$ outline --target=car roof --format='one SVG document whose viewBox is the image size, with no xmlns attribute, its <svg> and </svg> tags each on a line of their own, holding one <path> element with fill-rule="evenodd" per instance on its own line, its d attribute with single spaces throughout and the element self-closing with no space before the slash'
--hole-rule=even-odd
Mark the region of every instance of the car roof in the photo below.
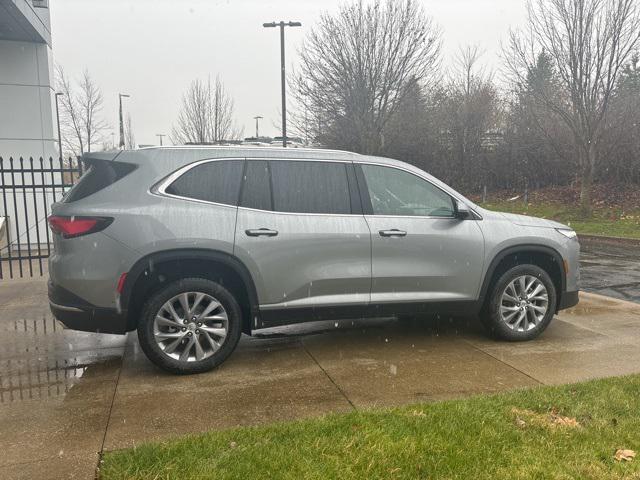
<svg viewBox="0 0 640 480">
<path fill-rule="evenodd" d="M 339 150 L 318 148 L 290 148 L 267 146 L 245 145 L 221 146 L 188 146 L 158 146 L 146 147 L 135 150 L 128 150 L 85 154 L 83 158 L 114 160 L 119 156 L 121 161 L 145 162 L 144 158 L 161 158 L 177 160 L 181 163 L 203 159 L 228 158 L 260 158 L 276 160 L 298 159 L 329 160 L 335 160 L 350 161 L 358 163 L 373 163 L 393 166 L 412 167 L 406 163 L 401 161 L 383 157 L 364 155 L 352 152 Z M 181 156 L 175 155 L 182 152 Z"/>
<path fill-rule="evenodd" d="M 145 151 L 150 153 L 154 150 L 161 152 L 184 152 L 190 154 L 197 152 L 198 156 L 214 158 L 219 157 L 226 157 L 271 158 L 275 159 L 288 158 L 304 158 L 317 159 L 322 158 L 348 160 L 353 160 L 361 155 L 355 153 L 344 151 L 327 149 L 311 148 L 290 148 L 267 146 L 243 145 L 236 146 L 176 146 L 146 147 L 136 151 Z"/>
</svg>

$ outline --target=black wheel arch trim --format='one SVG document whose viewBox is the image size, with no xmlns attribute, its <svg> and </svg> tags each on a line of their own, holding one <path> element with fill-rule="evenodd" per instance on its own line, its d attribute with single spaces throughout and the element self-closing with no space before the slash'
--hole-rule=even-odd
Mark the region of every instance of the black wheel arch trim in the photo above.
<svg viewBox="0 0 640 480">
<path fill-rule="evenodd" d="M 507 257 L 514 254 L 532 252 L 548 254 L 557 262 L 560 270 L 560 291 L 556 292 L 558 299 L 556 308 L 558 308 L 562 297 L 566 290 L 566 273 L 564 270 L 563 258 L 559 252 L 553 248 L 545 245 L 535 244 L 524 244 L 505 248 L 495 255 L 490 263 L 484 278 L 480 292 L 479 300 L 482 304 L 486 299 L 487 291 L 493 279 L 493 276 L 499 264 Z"/>
<path fill-rule="evenodd" d="M 207 260 L 219 262 L 230 268 L 239 275 L 246 287 L 250 305 L 250 312 L 251 316 L 259 314 L 259 306 L 257 292 L 252 276 L 246 266 L 236 257 L 228 253 L 216 250 L 186 248 L 188 249 L 174 249 L 155 252 L 147 255 L 138 260 L 127 273 L 122 292 L 120 296 L 120 306 L 123 311 L 127 311 L 132 299 L 133 289 L 138 280 L 148 268 L 150 263 L 157 264 L 179 260 Z"/>
</svg>

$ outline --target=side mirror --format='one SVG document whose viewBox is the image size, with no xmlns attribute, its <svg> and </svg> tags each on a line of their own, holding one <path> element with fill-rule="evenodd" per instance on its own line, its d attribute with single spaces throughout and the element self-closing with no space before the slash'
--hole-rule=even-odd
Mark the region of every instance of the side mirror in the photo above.
<svg viewBox="0 0 640 480">
<path fill-rule="evenodd" d="M 467 205 L 459 201 L 455 200 L 454 199 L 455 213 L 455 218 L 459 219 L 460 220 L 465 220 L 471 218 L 472 216 L 471 212 Z"/>
</svg>

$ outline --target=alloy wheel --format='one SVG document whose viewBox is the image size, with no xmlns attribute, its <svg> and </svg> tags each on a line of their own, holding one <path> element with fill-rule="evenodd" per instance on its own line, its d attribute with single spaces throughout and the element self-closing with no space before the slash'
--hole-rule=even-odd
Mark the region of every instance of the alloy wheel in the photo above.
<svg viewBox="0 0 640 480">
<path fill-rule="evenodd" d="M 164 354 L 176 360 L 187 362 L 201 361 L 209 357 L 221 348 L 227 336 L 228 330 L 228 319 L 227 312 L 219 301 L 212 296 L 201 292 L 185 292 L 177 295 L 165 302 L 156 315 L 153 326 L 154 337 L 157 344 Z"/>
<path fill-rule="evenodd" d="M 547 289 L 542 281 L 537 277 L 530 275 L 522 275 L 511 281 L 506 287 L 502 295 L 500 305 L 500 312 L 501 320 L 512 330 L 520 332 L 527 332 L 537 327 L 543 320 L 547 312 L 549 302 Z"/>
</svg>

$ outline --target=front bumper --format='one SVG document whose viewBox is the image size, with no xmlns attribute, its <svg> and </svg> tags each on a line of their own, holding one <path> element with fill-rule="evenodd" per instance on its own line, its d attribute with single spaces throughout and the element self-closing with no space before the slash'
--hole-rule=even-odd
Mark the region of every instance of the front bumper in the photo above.
<svg viewBox="0 0 640 480">
<path fill-rule="evenodd" d="M 558 311 L 570 308 L 578 304 L 579 302 L 579 291 L 572 292 L 563 292 L 561 296 L 559 304 L 557 309 Z"/>
<path fill-rule="evenodd" d="M 48 293 L 50 308 L 54 317 L 70 329 L 88 332 L 106 333 L 115 334 L 123 334 L 127 333 L 127 319 L 126 312 L 119 312 L 114 309 L 96 307 L 90 304 L 79 297 L 59 286 L 54 285 L 50 280 L 48 286 Z"/>
</svg>

